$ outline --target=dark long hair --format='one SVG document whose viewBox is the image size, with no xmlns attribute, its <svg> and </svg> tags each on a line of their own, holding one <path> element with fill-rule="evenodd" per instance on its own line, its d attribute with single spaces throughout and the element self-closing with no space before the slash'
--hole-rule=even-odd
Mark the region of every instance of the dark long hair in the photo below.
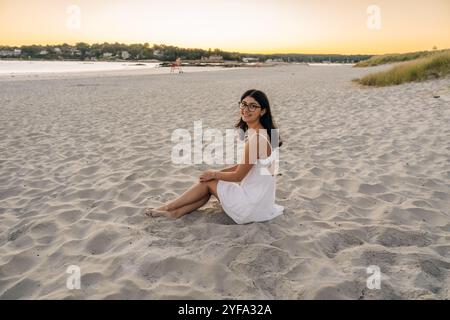
<svg viewBox="0 0 450 320">
<path fill-rule="evenodd" d="M 261 116 L 260 121 L 262 125 L 266 130 L 270 140 L 272 140 L 272 129 L 278 129 L 273 119 L 271 112 L 270 104 L 268 99 L 265 93 L 259 90 L 253 89 L 247 91 L 241 96 L 240 103 L 244 99 L 249 96 L 254 98 L 258 102 L 262 109 L 267 111 Z M 235 125 L 235 127 L 241 129 L 245 132 L 248 130 L 248 126 L 246 122 L 240 117 L 239 121 Z M 278 136 L 279 148 L 283 143 L 278 134 Z"/>
</svg>

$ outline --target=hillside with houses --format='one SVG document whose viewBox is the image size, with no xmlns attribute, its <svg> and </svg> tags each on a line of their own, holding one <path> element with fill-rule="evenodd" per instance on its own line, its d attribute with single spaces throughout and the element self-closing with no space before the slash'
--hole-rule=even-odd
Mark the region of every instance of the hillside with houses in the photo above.
<svg viewBox="0 0 450 320">
<path fill-rule="evenodd" d="M 109 43 L 97 44 L 78 43 L 74 45 L 65 44 L 57 45 L 33 45 L 16 47 L 6 46 L 0 46 L 0 59 L 41 60 L 64 60 L 97 61 L 121 61 L 125 60 L 140 61 L 150 60 L 167 61 L 173 61 L 180 57 L 184 61 L 188 61 L 207 64 L 214 63 L 237 62 L 250 63 L 268 62 L 273 63 L 304 62 L 315 63 L 325 62 L 338 63 L 355 63 L 370 58 L 372 55 L 347 55 L 305 54 L 257 54 L 233 52 L 228 52 L 217 49 L 210 49 L 206 50 L 202 49 L 182 48 L 174 46 L 163 45 L 135 44 L 130 45 L 117 43 L 111 44 Z"/>
</svg>

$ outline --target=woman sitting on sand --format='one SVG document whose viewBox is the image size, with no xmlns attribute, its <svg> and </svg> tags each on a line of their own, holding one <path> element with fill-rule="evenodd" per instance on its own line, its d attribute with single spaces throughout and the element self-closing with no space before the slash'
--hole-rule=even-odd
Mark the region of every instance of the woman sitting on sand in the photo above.
<svg viewBox="0 0 450 320">
<path fill-rule="evenodd" d="M 278 133 L 273 120 L 269 103 L 267 96 L 260 90 L 248 90 L 242 96 L 239 103 L 241 117 L 236 126 L 248 135 L 244 147 L 243 158 L 239 164 L 219 171 L 207 170 L 202 173 L 198 182 L 176 199 L 160 207 L 146 209 L 146 214 L 153 217 L 164 216 L 175 219 L 192 212 L 206 204 L 213 195 L 219 200 L 224 210 L 236 223 L 240 224 L 252 222 L 267 221 L 283 213 L 284 207 L 275 204 L 276 176 L 274 172 L 274 158 L 283 142 L 279 141 L 278 146 L 272 150 L 270 140 L 278 141 L 278 136 L 271 136 Z M 257 151 L 255 156 L 253 151 Z"/>
</svg>

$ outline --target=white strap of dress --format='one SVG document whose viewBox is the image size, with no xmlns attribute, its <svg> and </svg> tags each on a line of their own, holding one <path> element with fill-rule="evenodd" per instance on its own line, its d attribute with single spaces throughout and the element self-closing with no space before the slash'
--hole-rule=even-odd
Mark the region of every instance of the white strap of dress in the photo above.
<svg viewBox="0 0 450 320">
<path fill-rule="evenodd" d="M 271 154 L 268 158 L 262 159 L 258 158 L 259 163 L 263 166 L 270 166 L 271 163 L 276 159 L 278 159 L 279 149 L 279 147 L 272 149 L 272 147 L 271 143 L 269 143 L 270 147 L 272 150 Z M 259 135 L 263 136 L 264 140 L 266 138 L 265 136 L 259 133 L 256 134 Z M 256 133 L 249 137 L 248 138 L 249 141 Z M 269 142 L 268 140 L 267 142 Z"/>
<path fill-rule="evenodd" d="M 278 159 L 279 151 L 279 147 L 275 147 L 277 148 L 273 149 L 271 154 L 268 158 L 262 159 L 258 159 L 261 165 L 265 166 L 269 166 L 274 160 Z"/>
</svg>

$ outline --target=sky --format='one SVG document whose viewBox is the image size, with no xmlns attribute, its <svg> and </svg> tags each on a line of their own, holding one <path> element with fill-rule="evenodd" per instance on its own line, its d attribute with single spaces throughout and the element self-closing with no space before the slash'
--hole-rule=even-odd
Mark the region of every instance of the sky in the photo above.
<svg viewBox="0 0 450 320">
<path fill-rule="evenodd" d="M 216 0 L 14 0 L 0 0 L 0 45 L 60 44 L 65 43 L 73 44 L 77 42 L 98 43 L 106 42 L 163 44 L 189 48 L 215 49 L 252 53 L 293 53 L 380 54 L 430 50 L 435 46 L 439 49 L 450 48 L 450 0 Z"/>
</svg>

